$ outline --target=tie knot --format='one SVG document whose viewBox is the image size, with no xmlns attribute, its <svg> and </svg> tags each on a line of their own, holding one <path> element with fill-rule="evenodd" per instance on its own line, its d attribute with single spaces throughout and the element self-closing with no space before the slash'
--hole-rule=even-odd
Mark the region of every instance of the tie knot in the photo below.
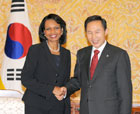
<svg viewBox="0 0 140 114">
<path fill-rule="evenodd" d="M 94 50 L 94 54 L 97 55 L 98 55 L 100 51 L 98 50 Z"/>
</svg>

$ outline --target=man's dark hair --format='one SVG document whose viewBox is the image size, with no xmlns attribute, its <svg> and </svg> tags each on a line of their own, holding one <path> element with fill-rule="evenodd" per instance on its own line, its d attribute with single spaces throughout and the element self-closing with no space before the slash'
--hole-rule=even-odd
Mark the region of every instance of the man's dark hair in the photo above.
<svg viewBox="0 0 140 114">
<path fill-rule="evenodd" d="M 89 17 L 85 20 L 85 26 L 84 24 L 85 28 L 86 31 L 87 25 L 88 23 L 94 21 L 101 21 L 101 22 L 103 26 L 105 31 L 107 28 L 107 24 L 105 19 L 98 15 L 94 15 Z"/>
</svg>

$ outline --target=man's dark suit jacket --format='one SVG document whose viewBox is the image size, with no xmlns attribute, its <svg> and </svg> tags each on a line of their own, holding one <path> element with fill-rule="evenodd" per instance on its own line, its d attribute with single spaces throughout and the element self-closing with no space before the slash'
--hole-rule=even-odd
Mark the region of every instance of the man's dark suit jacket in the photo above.
<svg viewBox="0 0 140 114">
<path fill-rule="evenodd" d="M 131 114 L 132 98 L 132 91 L 131 76 L 131 72 L 130 61 L 127 52 L 124 50 L 114 46 L 107 43 L 101 55 L 99 60 L 92 80 L 90 80 L 90 70 L 89 72 L 90 66 L 90 61 L 92 46 L 87 47 L 82 49 L 78 51 L 77 56 L 77 62 L 75 67 L 74 78 L 73 78 L 66 84 L 67 90 L 67 94 L 69 95 L 81 88 L 80 112 L 80 114 Z"/>
<path fill-rule="evenodd" d="M 58 68 L 56 65 L 55 60 L 50 52 L 46 43 L 47 42 L 42 42 L 44 43 L 37 44 L 30 47 L 23 69 L 21 77 L 22 84 L 27 88 L 23 97 L 23 100 L 27 105 L 32 106 L 44 108 L 45 110 L 48 109 L 48 110 L 52 108 L 57 106 L 60 110 L 62 107 L 62 110 L 65 109 L 65 114 L 70 114 L 70 100 L 71 99 L 67 98 L 61 101 L 58 101 L 52 92 L 55 86 L 62 86 L 69 80 L 70 74 L 71 60 L 70 55 L 70 51 L 62 47 L 60 47 L 60 65 Z"/>
</svg>

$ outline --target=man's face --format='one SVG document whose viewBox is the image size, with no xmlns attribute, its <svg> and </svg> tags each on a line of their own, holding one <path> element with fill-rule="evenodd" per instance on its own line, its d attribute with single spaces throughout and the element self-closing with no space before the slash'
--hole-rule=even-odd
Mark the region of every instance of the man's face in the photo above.
<svg viewBox="0 0 140 114">
<path fill-rule="evenodd" d="M 93 46 L 93 47 L 98 48 L 105 42 L 105 38 L 107 34 L 107 28 L 105 31 L 103 26 L 101 22 L 102 21 L 97 21 L 99 20 L 95 21 L 92 21 L 87 24 L 86 33 L 88 40 Z"/>
</svg>

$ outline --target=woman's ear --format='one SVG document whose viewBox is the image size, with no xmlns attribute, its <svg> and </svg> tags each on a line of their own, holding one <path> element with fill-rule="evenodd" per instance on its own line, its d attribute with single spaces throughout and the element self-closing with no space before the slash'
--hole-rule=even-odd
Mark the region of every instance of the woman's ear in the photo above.
<svg viewBox="0 0 140 114">
<path fill-rule="evenodd" d="M 45 37 L 45 31 L 41 33 L 44 35 Z"/>
<path fill-rule="evenodd" d="M 62 30 L 61 35 L 63 35 L 63 28 L 60 30 Z"/>
</svg>

